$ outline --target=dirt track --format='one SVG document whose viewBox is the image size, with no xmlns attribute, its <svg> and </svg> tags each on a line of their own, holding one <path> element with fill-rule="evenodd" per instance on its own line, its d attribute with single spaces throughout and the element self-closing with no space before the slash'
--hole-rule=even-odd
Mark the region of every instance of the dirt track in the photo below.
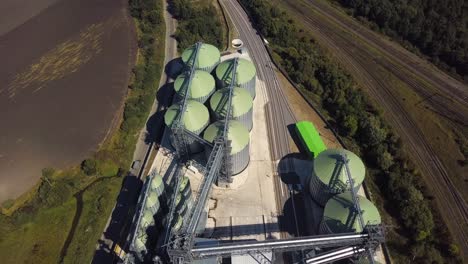
<svg viewBox="0 0 468 264">
<path fill-rule="evenodd" d="M 467 186 L 463 181 L 465 169 L 454 169 L 457 164 L 439 151 L 447 145 L 454 149 L 454 143 L 444 138 L 440 142 L 429 136 L 436 131 L 427 131 L 428 123 L 432 122 L 466 134 L 468 122 L 468 90 L 466 86 L 438 70 L 418 57 L 360 25 L 357 21 L 337 13 L 335 9 L 319 1 L 298 0 L 300 1 L 283 1 L 288 7 L 311 31 L 319 42 L 328 48 L 331 52 L 355 78 L 384 111 L 384 115 L 404 141 L 413 161 L 417 164 L 432 190 L 445 219 L 457 242 L 461 245 L 466 256 L 468 247 L 467 238 L 468 209 L 462 193 Z M 404 101 L 411 98 L 424 98 L 415 105 Z M 403 93 L 395 84 L 400 85 L 406 89 Z M 458 155 L 452 153 L 451 159 Z M 425 111 L 424 116 L 417 115 Z"/>
<path fill-rule="evenodd" d="M 127 91 L 128 75 L 134 62 L 135 42 L 132 21 L 127 15 L 127 0 L 17 0 L 8 0 L 0 2 L 0 56 L 2 62 L 0 72 L 0 201 L 17 196 L 35 184 L 41 175 L 41 169 L 49 166 L 60 168 L 77 164 L 99 146 L 106 135 Z"/>
</svg>

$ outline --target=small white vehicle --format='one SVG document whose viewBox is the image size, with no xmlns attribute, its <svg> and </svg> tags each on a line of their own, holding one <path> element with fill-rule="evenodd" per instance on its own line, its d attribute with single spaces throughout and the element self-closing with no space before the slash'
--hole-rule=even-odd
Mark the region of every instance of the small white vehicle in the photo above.
<svg viewBox="0 0 468 264">
<path fill-rule="evenodd" d="M 141 161 L 142 160 L 137 160 L 133 161 L 131 168 L 134 169 L 138 169 L 140 167 Z"/>
</svg>

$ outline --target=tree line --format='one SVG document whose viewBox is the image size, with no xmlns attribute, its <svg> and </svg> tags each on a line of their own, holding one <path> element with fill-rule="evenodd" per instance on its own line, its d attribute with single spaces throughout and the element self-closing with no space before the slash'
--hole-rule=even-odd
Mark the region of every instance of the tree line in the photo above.
<svg viewBox="0 0 468 264">
<path fill-rule="evenodd" d="M 160 72 L 162 68 L 160 57 L 162 57 L 159 50 L 157 55 L 154 48 L 156 42 L 164 42 L 164 36 L 161 25 L 164 23 L 162 5 L 159 0 L 129 0 L 129 8 L 131 16 L 136 19 L 136 25 L 138 29 L 138 43 L 139 53 L 142 58 L 133 69 L 131 84 L 129 87 L 132 91 L 131 95 L 127 98 L 124 109 L 123 120 L 120 127 L 124 139 L 120 142 L 122 150 L 127 150 L 132 148 L 135 131 L 137 131 L 145 121 L 154 99 L 154 93 L 159 84 Z M 132 154 L 125 151 L 120 154 L 127 156 Z"/>
<path fill-rule="evenodd" d="M 431 195 L 427 190 L 420 174 L 402 150 L 402 141 L 385 122 L 379 110 L 373 106 L 350 75 L 346 72 L 323 51 L 309 34 L 299 27 L 287 13 L 265 0 L 240 0 L 248 12 L 258 31 L 269 40 L 274 60 L 281 65 L 295 83 L 316 101 L 323 110 L 332 118 L 331 123 L 341 136 L 352 142 L 361 155 L 369 169 L 369 176 L 366 181 L 371 181 L 369 185 L 375 186 L 385 199 L 385 205 L 378 204 L 380 211 L 386 210 L 397 221 L 399 226 L 397 233 L 405 238 L 403 242 L 397 239 L 388 243 L 393 251 L 402 256 L 402 260 L 413 259 L 412 263 L 456 263 L 461 261 L 458 255 L 458 247 L 454 244 L 446 226 L 440 219 L 438 210 L 430 203 Z"/>
<path fill-rule="evenodd" d="M 170 2 L 169 9 L 171 13 L 179 22 L 175 36 L 178 44 L 179 51 L 182 51 L 188 47 L 199 41 L 209 43 L 221 49 L 223 48 L 223 30 L 222 25 L 216 10 L 210 1 L 203 3 L 199 1 L 195 2 L 190 0 L 174 0 Z"/>
<path fill-rule="evenodd" d="M 467 30 L 468 22 L 468 2 L 463 0 L 431 0 L 427 1 L 415 0 L 402 1 L 382 0 L 338 0 L 344 6 L 351 9 L 353 15 L 359 18 L 364 18 L 375 23 L 382 32 L 392 37 L 400 38 L 409 42 L 431 58 L 432 62 L 447 69 L 457 73 L 467 80 L 468 76 L 468 34 Z"/>
</svg>

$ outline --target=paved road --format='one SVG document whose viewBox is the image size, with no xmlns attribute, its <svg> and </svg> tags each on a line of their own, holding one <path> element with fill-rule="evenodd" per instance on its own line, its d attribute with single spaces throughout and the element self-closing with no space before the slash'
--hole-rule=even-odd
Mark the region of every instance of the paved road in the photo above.
<svg viewBox="0 0 468 264">
<path fill-rule="evenodd" d="M 151 165 L 149 158 L 152 151 L 157 151 L 155 142 L 146 140 L 148 134 L 154 132 L 149 130 L 155 127 L 147 124 L 153 121 L 152 117 L 158 112 L 163 110 L 168 105 L 171 98 L 166 95 L 163 100 L 155 100 L 148 118 L 147 122 L 140 132 L 140 134 L 133 157 L 134 160 L 142 160 L 140 168 L 130 169 L 131 173 L 127 176 L 114 208 L 98 245 L 95 256 L 92 263 L 112 263 L 114 258 L 111 250 L 116 243 L 121 243 L 127 234 L 122 235 L 122 231 L 126 229 L 126 225 L 128 225 L 131 218 L 128 213 L 139 194 L 138 190 L 140 189 L 141 185 L 140 179 L 146 177 L 143 173 L 147 165 Z M 166 10 L 164 15 L 166 27 L 165 42 L 165 56 L 164 65 L 168 65 L 177 55 L 177 44 L 175 39 L 171 37 L 175 32 L 177 23 Z M 161 87 L 172 81 L 171 77 L 162 71 L 159 87 Z M 167 8 L 167 3 L 165 0 L 165 11 Z"/>
<path fill-rule="evenodd" d="M 165 56 L 164 65 L 168 65 L 177 55 L 177 43 L 175 39 L 171 37 L 175 32 L 176 28 L 176 20 L 172 18 L 171 14 L 167 10 L 167 3 L 165 0 L 165 16 L 166 30 L 165 39 L 166 43 L 165 46 Z M 151 149 L 154 148 L 154 140 L 149 143 L 145 140 L 148 133 L 152 133 L 148 130 L 146 124 L 140 132 L 140 134 L 133 157 L 133 160 L 139 160 L 143 161 L 150 153 Z M 161 110 L 162 106 L 158 104 L 158 100 L 155 100 L 152 107 L 149 117 L 153 116 L 157 111 Z M 160 87 L 173 80 L 163 72 L 160 80 L 159 87 Z M 141 175 L 144 170 L 144 165 L 147 165 L 142 163 L 141 169 L 137 172 L 137 176 L 141 178 L 142 176 L 144 177 L 147 175 Z"/>
<path fill-rule="evenodd" d="M 237 1 L 233 0 L 220 0 L 232 21 L 245 45 L 248 50 L 249 54 L 256 66 L 257 72 L 257 78 L 265 85 L 267 93 L 266 96 L 269 101 L 266 107 L 267 122 L 269 131 L 270 148 L 273 159 L 278 161 L 285 156 L 290 153 L 289 136 L 287 126 L 296 122 L 296 119 L 288 103 L 275 72 L 275 66 L 271 61 L 262 39 L 257 33 L 250 23 L 247 15 Z M 277 195 L 278 212 L 282 212 L 285 205 L 291 197 L 288 186 L 282 182 L 278 174 L 275 178 L 275 187 Z M 287 219 L 294 221 L 291 217 Z M 288 225 L 289 223 L 281 223 Z M 290 224 L 295 225 L 294 222 Z"/>
</svg>

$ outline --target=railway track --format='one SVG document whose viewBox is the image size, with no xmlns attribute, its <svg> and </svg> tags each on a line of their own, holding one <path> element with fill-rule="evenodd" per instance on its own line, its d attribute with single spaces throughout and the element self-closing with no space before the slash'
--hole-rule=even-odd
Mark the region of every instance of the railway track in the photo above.
<svg viewBox="0 0 468 264">
<path fill-rule="evenodd" d="M 268 99 L 265 109 L 267 122 L 268 134 L 272 159 L 277 161 L 290 153 L 289 136 L 287 126 L 296 122 L 296 118 L 289 105 L 286 100 L 286 97 L 277 78 L 275 71 L 275 66 L 271 61 L 262 39 L 253 28 L 247 16 L 242 8 L 236 0 L 222 0 L 221 2 L 232 20 L 244 43 L 257 69 L 257 78 L 261 81 L 260 84 L 265 89 L 256 89 L 261 92 L 263 97 Z M 277 204 L 277 212 L 282 213 L 284 204 L 290 197 L 288 190 L 288 186 L 282 182 L 278 173 L 274 178 L 274 185 Z M 291 169 L 294 165 L 288 160 L 287 165 Z M 283 231 L 281 235 L 284 239 L 289 236 Z M 275 162 L 272 166 L 277 166 Z"/>
<path fill-rule="evenodd" d="M 307 1 L 326 19 L 313 15 L 307 15 L 290 3 L 288 7 L 300 15 L 304 22 L 315 34 L 318 40 L 333 50 L 334 54 L 351 72 L 355 76 L 360 76 L 361 84 L 368 88 L 370 95 L 382 105 L 387 111 L 391 125 L 397 130 L 409 147 L 408 149 L 414 160 L 429 181 L 439 204 L 447 215 L 443 215 L 451 228 L 452 233 L 456 239 L 466 251 L 468 241 L 466 226 L 468 222 L 468 210 L 466 202 L 449 176 L 446 169 L 431 146 L 428 142 L 415 122 L 405 109 L 397 97 L 393 94 L 391 85 L 377 73 L 369 69 L 369 57 L 372 53 L 365 52 L 360 44 L 348 39 L 341 33 L 332 28 L 329 21 L 337 23 L 343 30 L 347 30 L 364 38 L 360 32 L 355 32 L 357 28 L 350 25 L 344 25 L 333 16 L 322 9 L 322 5 L 315 1 Z M 453 122 L 465 127 L 467 123 L 466 106 L 466 98 L 456 85 L 449 81 L 446 89 L 439 87 L 445 82 L 436 76 L 426 78 L 427 73 L 423 71 L 412 70 L 407 74 L 401 69 L 412 68 L 404 63 L 395 63 L 395 59 L 379 58 L 374 59 L 374 63 L 378 64 L 405 83 L 417 93 L 426 98 L 432 95 L 427 85 L 431 82 L 440 95 L 446 94 L 452 99 L 450 104 L 439 99 L 430 101 L 432 107 L 440 114 L 451 117 Z M 388 52 L 384 50 L 384 57 L 390 56 Z M 461 104 L 464 108 L 460 109 L 456 108 Z M 412 76 L 420 74 L 417 79 Z M 371 36 L 368 41 L 374 41 Z M 445 98 L 441 96 L 437 98 Z"/>
<path fill-rule="evenodd" d="M 366 43 L 367 45 L 381 47 L 380 52 L 384 55 L 386 60 L 390 60 L 392 64 L 396 64 L 403 68 L 415 76 L 422 76 L 427 79 L 432 83 L 438 85 L 435 88 L 447 93 L 457 101 L 463 104 L 468 102 L 466 87 L 467 86 L 442 72 L 428 62 L 422 60 L 416 55 L 399 46 L 398 44 L 386 41 L 382 39 L 382 36 L 366 28 L 358 23 L 350 23 L 341 17 L 333 16 L 337 11 L 334 8 L 320 0 L 301 0 L 301 2 L 306 2 L 314 7 L 329 19 L 358 38 Z M 398 60 L 394 58 L 399 58 Z"/>
</svg>

